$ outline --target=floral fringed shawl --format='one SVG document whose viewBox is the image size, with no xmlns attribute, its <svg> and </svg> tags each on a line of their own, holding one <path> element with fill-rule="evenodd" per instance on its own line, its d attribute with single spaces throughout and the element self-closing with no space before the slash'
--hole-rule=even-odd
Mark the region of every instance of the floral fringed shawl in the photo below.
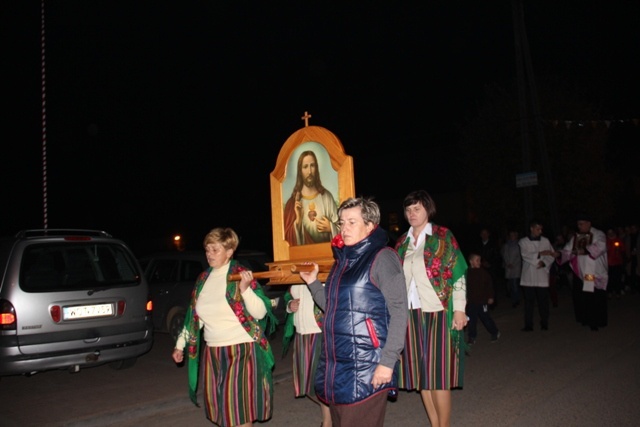
<svg viewBox="0 0 640 427">
<path fill-rule="evenodd" d="M 256 344 L 259 377 L 270 375 L 274 365 L 274 356 L 269 342 L 266 337 L 265 331 L 269 334 L 274 333 L 278 321 L 272 311 L 271 302 L 264 292 L 261 286 L 255 279 L 250 285 L 253 290 L 263 301 L 267 309 L 267 313 L 263 319 L 257 320 L 247 311 L 238 286 L 238 282 L 227 282 L 226 298 L 231 308 L 241 324 Z M 197 390 L 199 371 L 199 364 L 202 335 L 198 315 L 195 309 L 197 299 L 207 279 L 213 268 L 209 268 L 199 276 L 193 290 L 190 304 L 185 317 L 185 328 L 188 333 L 187 345 L 188 357 L 187 361 L 189 382 L 189 394 L 193 403 L 197 406 Z M 229 268 L 229 274 L 235 274 L 247 269 L 232 258 Z"/>
<path fill-rule="evenodd" d="M 446 312 L 447 324 L 450 329 L 454 348 L 459 352 L 460 370 L 461 376 L 464 371 L 464 352 L 468 350 L 463 330 L 451 330 L 453 317 L 453 300 L 452 295 L 455 283 L 465 275 L 468 265 L 453 234 L 448 228 L 434 224 L 432 224 L 432 235 L 425 235 L 424 258 L 427 275 Z M 397 241 L 395 247 L 402 263 L 410 241 L 409 236 L 405 232 Z"/>
</svg>

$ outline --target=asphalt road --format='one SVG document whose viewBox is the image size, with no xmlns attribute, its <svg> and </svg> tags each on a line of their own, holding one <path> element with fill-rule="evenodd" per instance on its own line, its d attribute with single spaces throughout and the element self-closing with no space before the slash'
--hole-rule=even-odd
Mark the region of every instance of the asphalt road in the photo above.
<svg viewBox="0 0 640 427">
<path fill-rule="evenodd" d="M 523 307 L 513 308 L 508 304 L 501 304 L 492 313 L 501 332 L 500 341 L 491 344 L 489 334 L 480 326 L 478 339 L 467 359 L 464 390 L 454 392 L 452 426 L 637 426 L 640 418 L 640 344 L 636 327 L 640 304 L 640 294 L 609 300 L 609 326 L 594 332 L 575 323 L 568 289 L 560 291 L 560 306 L 551 310 L 550 331 L 520 332 L 523 325 Z M 153 349 L 128 370 L 116 371 L 106 366 L 85 369 L 73 375 L 65 371 L 44 372 L 31 377 L 5 377 L 0 380 L 0 426 L 156 426 L 212 426 L 201 409 L 192 405 L 188 398 L 186 369 L 175 366 L 170 357 L 172 344 L 166 335 L 157 335 Z M 255 425 L 276 426 L 298 426 L 317 425 L 320 420 L 320 411 L 310 400 L 294 398 L 291 377 L 291 355 L 284 359 L 276 359 L 274 413 L 270 421 Z M 388 404 L 386 419 L 387 426 L 423 426 L 429 424 L 417 392 L 400 391 L 398 402 Z M 279 340 L 273 339 L 274 350 L 279 354 Z"/>
</svg>

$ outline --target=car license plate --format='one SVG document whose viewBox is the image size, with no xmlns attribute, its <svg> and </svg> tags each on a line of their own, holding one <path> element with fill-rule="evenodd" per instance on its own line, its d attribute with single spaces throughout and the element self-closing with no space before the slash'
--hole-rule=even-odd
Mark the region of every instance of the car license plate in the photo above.
<svg viewBox="0 0 640 427">
<path fill-rule="evenodd" d="M 63 320 L 85 319 L 86 318 L 113 316 L 113 304 L 98 304 L 96 305 L 77 306 L 63 307 Z"/>
</svg>

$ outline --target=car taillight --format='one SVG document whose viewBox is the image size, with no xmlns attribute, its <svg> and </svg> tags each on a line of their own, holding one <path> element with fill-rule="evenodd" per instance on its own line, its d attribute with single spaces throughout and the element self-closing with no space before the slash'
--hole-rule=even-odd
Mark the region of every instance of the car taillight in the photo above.
<svg viewBox="0 0 640 427">
<path fill-rule="evenodd" d="M 56 305 L 54 305 L 50 307 L 50 314 L 52 319 L 55 323 L 59 323 L 61 319 L 61 315 L 62 311 L 60 306 Z"/>
<path fill-rule="evenodd" d="M 125 301 L 126 300 L 118 300 L 117 305 L 117 315 L 120 316 L 124 314 L 126 306 Z"/>
<path fill-rule="evenodd" d="M 149 299 L 146 304 L 146 310 L 148 315 L 150 315 L 152 313 L 153 309 L 153 303 L 151 299 Z"/>
<path fill-rule="evenodd" d="M 0 328 L 3 330 L 16 330 L 17 326 L 16 316 L 14 307 L 11 303 L 5 300 L 0 300 Z"/>
</svg>

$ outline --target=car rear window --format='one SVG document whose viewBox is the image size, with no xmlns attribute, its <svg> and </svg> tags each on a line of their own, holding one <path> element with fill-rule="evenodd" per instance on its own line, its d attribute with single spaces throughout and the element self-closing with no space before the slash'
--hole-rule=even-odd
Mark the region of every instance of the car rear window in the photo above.
<svg viewBox="0 0 640 427">
<path fill-rule="evenodd" d="M 197 261 L 184 260 L 182 264 L 181 275 L 181 281 L 191 281 L 195 282 L 195 281 L 199 276 L 209 265 L 204 265 Z"/>
<path fill-rule="evenodd" d="M 72 244 L 64 243 L 33 244 L 26 247 L 23 255 L 20 276 L 20 284 L 22 289 L 27 292 L 45 292 L 90 289 L 101 287 L 136 285 L 141 281 L 131 254 L 123 246 L 115 244 L 93 242 Z"/>
<path fill-rule="evenodd" d="M 202 262 L 194 260 L 167 259 L 158 259 L 152 266 L 147 278 L 149 284 L 161 284 L 182 281 L 195 282 L 198 277 L 208 266 Z M 143 260 L 142 265 L 148 263 Z"/>
</svg>

